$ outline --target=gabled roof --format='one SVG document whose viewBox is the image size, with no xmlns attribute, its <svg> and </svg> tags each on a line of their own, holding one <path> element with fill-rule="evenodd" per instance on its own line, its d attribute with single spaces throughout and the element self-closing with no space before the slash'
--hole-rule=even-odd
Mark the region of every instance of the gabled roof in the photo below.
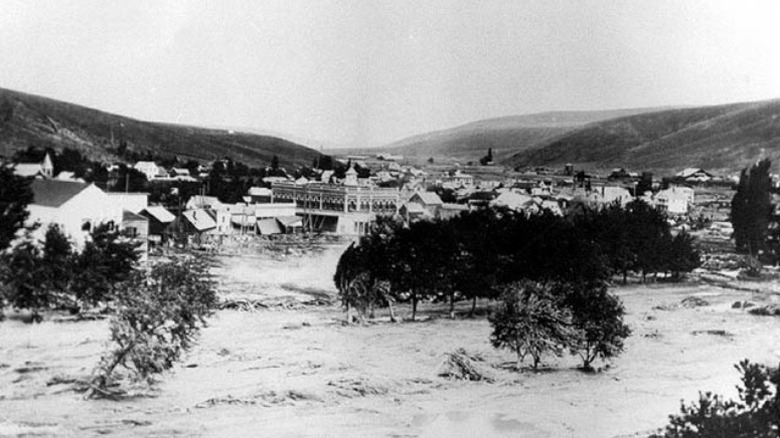
<svg viewBox="0 0 780 438">
<path fill-rule="evenodd" d="M 216 228 L 217 225 L 213 217 L 205 210 L 188 210 L 183 213 L 183 217 L 198 231 L 205 231 L 211 229 Z"/>
<path fill-rule="evenodd" d="M 48 207 L 52 207 L 56 208 L 61 206 L 90 186 L 90 184 L 72 181 L 52 180 L 36 179 L 32 181 L 31 187 L 33 192 L 33 200 L 32 204 Z"/>
<path fill-rule="evenodd" d="M 41 164 L 37 163 L 20 163 L 14 165 L 13 168 L 15 174 L 25 177 L 32 177 L 42 173 L 42 168 Z"/>
<path fill-rule="evenodd" d="M 687 168 L 676 174 L 676 176 L 684 178 L 686 178 L 701 172 L 702 173 L 709 177 L 712 177 L 713 175 L 706 171 L 700 168 Z"/>
<path fill-rule="evenodd" d="M 162 206 L 150 206 L 152 207 L 147 207 L 144 211 L 158 221 L 162 223 L 168 223 L 172 222 L 176 219 L 174 215 Z"/>
<path fill-rule="evenodd" d="M 440 197 L 436 193 L 432 192 L 417 192 L 410 198 L 413 199 L 417 196 L 424 205 L 442 205 L 443 203 Z"/>
</svg>

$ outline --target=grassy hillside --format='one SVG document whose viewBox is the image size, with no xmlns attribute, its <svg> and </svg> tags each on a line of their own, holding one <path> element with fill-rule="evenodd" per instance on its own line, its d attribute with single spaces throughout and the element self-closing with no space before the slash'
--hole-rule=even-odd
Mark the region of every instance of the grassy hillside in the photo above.
<svg viewBox="0 0 780 438">
<path fill-rule="evenodd" d="M 77 149 L 94 159 L 113 159 L 116 148 L 122 139 L 127 142 L 129 150 L 143 153 L 148 151 L 161 156 L 178 156 L 182 159 L 209 160 L 226 156 L 253 166 L 267 166 L 274 155 L 278 155 L 281 166 L 297 166 L 311 163 L 318 152 L 298 144 L 276 137 L 186 126 L 141 121 L 55 100 L 0 88 L 0 155 L 9 156 L 15 151 L 30 146 L 61 148 L 69 147 Z"/>
<path fill-rule="evenodd" d="M 638 169 L 651 169 L 662 172 L 668 172 L 686 167 L 699 166 L 715 170 L 731 172 L 739 170 L 762 156 L 770 158 L 776 165 L 780 160 L 780 99 L 759 102 L 670 110 L 625 117 L 594 123 L 571 131 L 536 147 L 519 151 L 507 159 L 506 163 L 515 166 L 558 166 L 568 162 L 594 168 L 628 167 Z"/>
<path fill-rule="evenodd" d="M 495 158 L 499 160 L 519 151 L 534 147 L 589 123 L 624 116 L 648 112 L 658 109 L 635 109 L 596 111 L 564 111 L 504 117 L 482 120 L 449 129 L 427 133 L 411 137 L 374 149 L 343 149 L 329 151 L 338 154 L 375 154 L 379 152 L 386 152 L 403 155 L 407 157 L 436 158 L 446 157 L 458 159 L 462 161 L 476 161 L 487 153 L 488 148 L 492 148 Z"/>
</svg>

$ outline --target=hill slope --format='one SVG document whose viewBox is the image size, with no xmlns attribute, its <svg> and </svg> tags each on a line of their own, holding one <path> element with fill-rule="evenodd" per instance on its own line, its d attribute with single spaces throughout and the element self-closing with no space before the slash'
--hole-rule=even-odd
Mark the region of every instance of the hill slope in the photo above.
<svg viewBox="0 0 780 438">
<path fill-rule="evenodd" d="M 701 167 L 716 170 L 733 172 L 746 166 L 763 156 L 770 158 L 776 166 L 780 158 L 780 99 L 765 101 L 662 111 L 625 117 L 594 123 L 571 131 L 536 147 L 519 151 L 507 159 L 505 163 L 515 166 L 557 166 L 568 162 L 593 168 L 625 167 L 669 171 L 686 167 Z"/>
<path fill-rule="evenodd" d="M 643 108 L 637 109 L 598 111 L 563 111 L 485 119 L 448 129 L 414 136 L 378 148 L 330 150 L 335 153 L 373 154 L 383 152 L 413 157 L 446 157 L 475 161 L 486 154 L 488 148 L 492 148 L 494 155 L 498 160 L 520 150 L 531 148 L 592 122 L 630 115 L 644 113 L 658 109 Z"/>
<path fill-rule="evenodd" d="M 31 146 L 61 148 L 69 147 L 79 150 L 94 159 L 110 159 L 114 157 L 114 150 L 121 140 L 127 141 L 129 150 L 140 152 L 150 151 L 159 156 L 178 156 L 182 159 L 209 160 L 226 157 L 255 166 L 267 166 L 274 155 L 278 156 L 281 166 L 297 166 L 311 163 L 318 152 L 298 144 L 276 137 L 242 133 L 234 133 L 224 130 L 202 128 L 141 121 L 55 100 L 0 88 L 0 154 L 10 156 L 14 151 Z"/>
</svg>

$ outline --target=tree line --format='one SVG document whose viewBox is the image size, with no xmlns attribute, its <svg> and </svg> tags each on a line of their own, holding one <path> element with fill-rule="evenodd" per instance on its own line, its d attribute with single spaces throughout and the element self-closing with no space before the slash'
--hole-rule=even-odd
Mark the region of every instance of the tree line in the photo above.
<svg viewBox="0 0 780 438">
<path fill-rule="evenodd" d="M 530 355 L 537 366 L 542 352 L 561 352 L 568 349 L 581 355 L 586 369 L 596 357 L 608 357 L 619 352 L 628 330 L 622 323 L 623 305 L 607 291 L 607 285 L 616 274 L 627 280 L 629 273 L 638 275 L 642 282 L 661 273 L 667 279 L 678 280 L 701 264 L 693 237 L 683 232 L 673 235 L 664 215 L 640 200 L 623 207 L 616 204 L 600 209 L 581 208 L 563 217 L 546 212 L 531 215 L 504 209 L 487 208 L 467 212 L 449 220 L 422 221 L 405 224 L 390 218 L 380 218 L 370 233 L 348 247 L 340 258 L 334 278 L 343 306 L 363 321 L 372 317 L 376 308 L 389 307 L 391 319 L 396 320 L 394 304 L 409 302 L 413 321 L 421 301 L 448 302 L 450 315 L 454 317 L 455 303 L 460 300 L 471 300 L 473 314 L 478 299 L 499 300 L 499 311 L 492 316 L 494 346 L 512 349 L 520 358 Z M 539 338 L 525 340 L 526 335 Z"/>
<path fill-rule="evenodd" d="M 417 303 L 423 300 L 447 301 L 452 305 L 461 299 L 497 298 L 502 285 L 524 280 L 576 283 L 604 282 L 619 274 L 626 280 L 629 274 L 638 274 L 643 281 L 661 274 L 670 279 L 679 279 L 700 265 L 700 256 L 693 237 L 684 232 L 673 235 L 664 215 L 640 200 L 623 207 L 614 204 L 601 209 L 582 209 L 563 217 L 547 212 L 529 215 L 506 209 L 487 208 L 467 212 L 449 220 L 419 221 L 407 225 L 392 218 L 380 218 L 369 233 L 348 247 L 340 259 L 333 279 L 345 305 L 357 309 L 364 317 L 376 306 L 397 302 L 411 302 L 414 317 Z"/>
</svg>

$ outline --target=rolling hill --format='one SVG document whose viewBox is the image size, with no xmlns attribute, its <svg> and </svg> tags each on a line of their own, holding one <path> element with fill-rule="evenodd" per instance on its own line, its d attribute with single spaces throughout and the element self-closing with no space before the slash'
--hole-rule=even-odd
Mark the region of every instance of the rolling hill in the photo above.
<svg viewBox="0 0 780 438">
<path fill-rule="evenodd" d="M 122 139 L 127 142 L 129 150 L 142 153 L 148 151 L 163 157 L 177 156 L 184 160 L 209 161 L 218 158 L 228 157 L 252 166 L 267 166 L 274 155 L 278 156 L 281 165 L 291 167 L 310 164 L 320 152 L 277 137 L 214 129 L 142 121 L 47 98 L 0 88 L 0 154 L 8 157 L 15 151 L 30 146 L 77 149 L 93 159 L 114 159 L 116 147 Z"/>
<path fill-rule="evenodd" d="M 337 154 L 373 154 L 384 152 L 410 157 L 435 158 L 446 157 L 466 161 L 476 161 L 487 153 L 488 148 L 492 148 L 495 158 L 499 160 L 526 148 L 531 148 L 592 122 L 660 110 L 651 108 L 598 111 L 565 111 L 503 117 L 481 120 L 445 130 L 437 131 L 414 136 L 377 148 L 351 149 L 341 149 L 326 151 Z"/>
<path fill-rule="evenodd" d="M 660 111 L 624 117 L 592 123 L 547 140 L 531 148 L 520 149 L 504 160 L 505 164 L 516 166 L 558 166 L 568 162 L 583 167 L 599 169 L 622 167 L 653 170 L 663 173 L 687 167 L 699 167 L 732 173 L 764 157 L 771 158 L 776 169 L 780 158 L 780 99 L 766 101 Z"/>
</svg>

